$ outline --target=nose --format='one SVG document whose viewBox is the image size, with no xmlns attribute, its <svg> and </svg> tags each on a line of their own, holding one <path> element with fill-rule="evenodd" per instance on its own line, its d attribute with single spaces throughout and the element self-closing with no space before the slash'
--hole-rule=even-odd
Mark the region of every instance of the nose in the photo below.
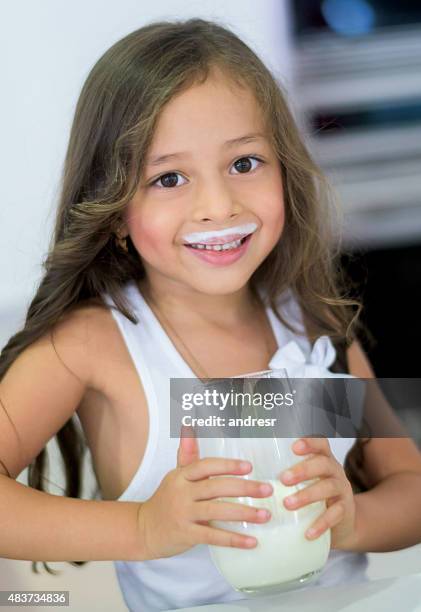
<svg viewBox="0 0 421 612">
<path fill-rule="evenodd" d="M 196 194 L 194 206 L 194 220 L 199 222 L 208 221 L 212 221 L 218 224 L 224 225 L 226 221 L 235 217 L 241 212 L 241 206 L 226 185 L 223 180 L 212 179 L 211 185 L 202 185 Z"/>
</svg>

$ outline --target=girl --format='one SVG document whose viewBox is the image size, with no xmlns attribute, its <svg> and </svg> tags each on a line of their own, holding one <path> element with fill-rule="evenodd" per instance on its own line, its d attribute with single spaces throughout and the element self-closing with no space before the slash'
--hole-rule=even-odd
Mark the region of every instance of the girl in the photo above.
<svg viewBox="0 0 421 612">
<path fill-rule="evenodd" d="M 53 239 L 40 285 L 29 308 L 23 329 L 11 338 L 1 353 L 1 396 L 0 557 L 35 560 L 114 560 L 125 600 L 130 610 L 159 610 L 243 598 L 220 575 L 210 560 L 207 544 L 244 548 L 256 546 L 256 539 L 209 526 L 212 519 L 265 523 L 271 517 L 243 505 L 215 501 L 222 496 L 263 498 L 272 494 L 271 486 L 245 478 L 252 468 L 236 460 L 200 458 L 194 440 L 169 438 L 169 378 L 182 376 L 229 377 L 266 369 L 272 356 L 292 339 L 311 362 L 312 342 L 324 335 L 331 351 L 336 345 L 336 361 L 322 359 L 320 366 L 366 378 L 374 374 L 356 338 L 360 303 L 343 296 L 328 212 L 325 181 L 304 147 L 283 96 L 272 75 L 252 51 L 231 32 L 217 24 L 195 18 L 186 22 L 158 22 L 137 30 L 112 46 L 93 68 L 83 88 L 77 107 L 64 168 L 62 190 Z M 321 585 L 351 579 L 364 569 L 364 551 L 394 550 L 420 542 L 421 458 L 411 439 L 374 439 L 363 445 L 353 440 L 306 439 L 293 450 L 304 457 L 290 476 L 280 475 L 286 485 L 318 476 L 319 482 L 302 490 L 286 507 L 293 509 L 324 499 L 328 509 L 314 524 L 310 539 L 331 528 L 332 550 Z M 45 493 L 46 443 L 56 434 L 66 471 L 65 497 Z M 92 455 L 102 500 L 82 500 L 80 473 L 85 437 Z M 29 488 L 13 480 L 29 464 Z"/>
</svg>

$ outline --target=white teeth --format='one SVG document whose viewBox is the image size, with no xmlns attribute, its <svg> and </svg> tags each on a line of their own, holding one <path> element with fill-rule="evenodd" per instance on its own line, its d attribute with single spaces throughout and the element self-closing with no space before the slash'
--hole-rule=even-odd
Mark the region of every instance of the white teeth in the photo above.
<svg viewBox="0 0 421 612">
<path fill-rule="evenodd" d="M 239 239 L 239 240 L 224 244 L 222 247 L 223 250 L 227 250 L 232 248 L 236 248 L 239 246 L 240 246 L 242 239 Z"/>
<path fill-rule="evenodd" d="M 202 244 L 190 245 L 189 246 L 196 249 L 203 249 L 210 250 L 214 251 L 227 250 L 233 249 L 239 247 L 243 239 L 238 239 L 240 240 L 233 241 L 229 243 L 214 245 L 206 245 Z"/>
</svg>

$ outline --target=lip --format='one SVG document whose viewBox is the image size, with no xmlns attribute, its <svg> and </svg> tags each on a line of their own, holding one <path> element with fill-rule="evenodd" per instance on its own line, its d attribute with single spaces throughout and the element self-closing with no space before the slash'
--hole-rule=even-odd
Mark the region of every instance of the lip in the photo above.
<svg viewBox="0 0 421 612">
<path fill-rule="evenodd" d="M 186 245 L 183 246 L 194 256 L 206 263 L 215 266 L 220 267 L 232 264 L 239 260 L 246 252 L 253 237 L 254 233 L 248 235 L 243 243 L 235 249 L 224 251 L 214 251 L 203 249 L 195 249 Z M 226 237 L 223 242 L 227 242 Z"/>
</svg>

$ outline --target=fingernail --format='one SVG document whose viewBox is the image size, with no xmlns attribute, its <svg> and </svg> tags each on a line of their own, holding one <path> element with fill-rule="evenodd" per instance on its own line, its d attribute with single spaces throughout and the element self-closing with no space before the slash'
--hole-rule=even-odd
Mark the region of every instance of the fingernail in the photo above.
<svg viewBox="0 0 421 612">
<path fill-rule="evenodd" d="M 265 519 L 269 518 L 270 514 L 270 513 L 268 510 L 264 509 L 260 509 L 257 511 L 257 515 L 259 519 Z"/>
<path fill-rule="evenodd" d="M 315 528 L 309 528 L 306 532 L 306 536 L 310 537 L 310 538 L 314 537 L 317 533 L 317 529 Z"/>
<path fill-rule="evenodd" d="M 303 440 L 298 440 L 294 445 L 295 449 L 299 451 L 305 450 L 307 447 L 307 445 L 305 441 Z"/>
<path fill-rule="evenodd" d="M 247 461 L 242 461 L 240 464 L 240 469 L 245 470 L 251 469 L 251 463 Z"/>
<path fill-rule="evenodd" d="M 294 476 L 294 472 L 291 470 L 287 470 L 283 472 L 281 476 L 283 480 L 289 481 L 293 480 Z"/>
<path fill-rule="evenodd" d="M 255 538 L 247 538 L 245 542 L 247 547 L 254 547 L 257 542 Z"/>
<path fill-rule="evenodd" d="M 297 496 L 293 495 L 285 498 L 284 500 L 287 505 L 294 505 L 296 504 L 298 500 Z"/>
<path fill-rule="evenodd" d="M 273 488 L 272 485 L 265 483 L 267 484 L 264 484 L 260 485 L 260 491 L 264 494 L 268 494 L 273 492 Z"/>
</svg>

